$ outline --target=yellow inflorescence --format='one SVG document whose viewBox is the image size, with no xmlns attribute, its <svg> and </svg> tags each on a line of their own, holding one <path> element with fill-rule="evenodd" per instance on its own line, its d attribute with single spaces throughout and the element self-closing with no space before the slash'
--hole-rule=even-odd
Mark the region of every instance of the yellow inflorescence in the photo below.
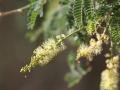
<svg viewBox="0 0 120 90">
<path fill-rule="evenodd" d="M 62 38 L 63 40 L 65 36 L 63 34 L 58 36 L 57 35 L 56 39 L 47 39 L 49 40 L 45 42 L 40 46 L 33 51 L 33 55 L 32 55 L 30 64 L 27 65 L 23 67 L 22 68 L 20 71 L 20 72 L 25 73 L 25 72 L 29 72 L 34 68 L 37 66 L 43 66 L 49 63 L 52 59 L 53 58 L 61 51 L 65 49 L 65 47 L 63 43 L 62 42 Z"/>
<path fill-rule="evenodd" d="M 102 44 L 108 42 L 108 38 L 109 39 L 107 35 L 103 34 L 96 34 L 97 38 L 97 42 L 95 39 L 91 39 L 89 43 L 90 45 L 89 46 L 84 44 L 80 45 L 80 46 L 77 51 L 77 55 L 76 60 L 78 60 L 82 57 L 84 57 L 88 59 L 89 61 L 93 60 L 93 56 L 100 54 L 101 54 L 102 48 Z"/>
<path fill-rule="evenodd" d="M 81 57 L 85 57 L 90 60 L 92 59 L 91 55 L 92 53 L 91 48 L 90 50 L 89 46 L 83 44 L 81 45 L 80 46 L 77 51 L 77 55 L 76 60 L 77 60 Z"/>
<path fill-rule="evenodd" d="M 118 90 L 119 76 L 119 71 L 118 73 L 119 65 L 119 57 L 118 56 L 114 56 L 116 57 L 111 57 L 113 58 L 109 59 L 106 61 L 107 65 L 107 69 L 106 69 L 102 72 L 101 77 L 100 90 Z"/>
</svg>

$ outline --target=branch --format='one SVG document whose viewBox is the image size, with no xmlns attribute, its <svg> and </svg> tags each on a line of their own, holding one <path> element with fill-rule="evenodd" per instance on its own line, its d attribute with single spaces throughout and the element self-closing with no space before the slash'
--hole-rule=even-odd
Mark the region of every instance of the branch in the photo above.
<svg viewBox="0 0 120 90">
<path fill-rule="evenodd" d="M 67 35 L 65 35 L 67 36 L 63 38 L 56 44 L 59 44 L 74 34 L 80 31 L 81 31 L 81 29 L 77 29 L 79 30 L 76 30 L 73 32 Z M 82 26 L 82 28 L 83 28 L 83 27 Z"/>
<path fill-rule="evenodd" d="M 0 17 L 1 17 L 13 14 L 17 13 L 21 13 L 26 9 L 27 9 L 36 3 L 35 1 L 34 3 L 26 5 L 20 8 L 8 11 L 2 12 L 0 12 Z"/>
</svg>

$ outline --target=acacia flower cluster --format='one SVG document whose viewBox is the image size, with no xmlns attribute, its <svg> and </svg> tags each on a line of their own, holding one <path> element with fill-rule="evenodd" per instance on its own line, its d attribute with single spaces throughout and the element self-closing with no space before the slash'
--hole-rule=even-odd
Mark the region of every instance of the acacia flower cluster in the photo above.
<svg viewBox="0 0 120 90">
<path fill-rule="evenodd" d="M 76 60 L 78 60 L 82 57 L 84 57 L 90 61 L 93 60 L 93 56 L 100 54 L 101 54 L 102 48 L 102 44 L 106 42 L 108 42 L 109 38 L 107 35 L 103 34 L 96 34 L 97 40 L 97 42 L 95 39 L 91 39 L 89 43 L 90 45 L 89 46 L 84 44 L 80 45 L 77 51 L 77 55 Z"/>
<path fill-rule="evenodd" d="M 28 64 L 25 66 L 21 68 L 20 72 L 24 73 L 29 72 L 34 68 L 38 66 L 43 66 L 47 64 L 61 51 L 65 49 L 65 45 L 62 43 L 62 39 L 66 38 L 65 37 L 65 36 L 66 35 L 62 34 L 58 36 L 57 35 L 55 39 L 47 39 L 49 40 L 45 42 L 40 46 L 33 51 L 33 55 L 32 55 L 30 64 Z"/>
<path fill-rule="evenodd" d="M 107 60 L 106 61 L 107 66 L 106 64 L 107 69 L 104 70 L 101 75 L 101 82 L 100 87 L 101 89 L 99 90 L 118 90 L 119 76 L 119 71 L 118 73 L 119 67 L 119 56 L 115 56 Z"/>
</svg>

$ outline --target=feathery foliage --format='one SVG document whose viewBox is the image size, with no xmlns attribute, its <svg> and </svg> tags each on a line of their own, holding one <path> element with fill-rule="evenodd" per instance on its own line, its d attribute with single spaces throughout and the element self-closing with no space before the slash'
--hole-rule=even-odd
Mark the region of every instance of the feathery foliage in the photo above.
<svg viewBox="0 0 120 90">
<path fill-rule="evenodd" d="M 69 59 L 68 64 L 70 69 L 70 73 L 66 74 L 65 79 L 68 83 L 68 87 L 72 87 L 79 83 L 83 76 L 87 74 L 91 69 L 92 66 L 90 64 L 93 60 L 94 56 L 96 56 L 102 53 L 102 50 L 104 50 L 103 45 L 107 45 L 110 44 L 108 48 L 109 48 L 109 52 L 111 53 L 111 57 L 107 61 L 107 66 L 106 68 L 101 75 L 101 79 L 100 90 L 118 90 L 119 74 L 116 70 L 118 68 L 119 58 L 116 59 L 117 55 L 118 57 L 120 53 L 119 45 L 120 47 L 120 0 L 51 0 L 47 3 L 47 0 L 30 0 L 30 3 L 34 3 L 31 7 L 28 12 L 28 25 L 29 29 L 33 29 L 35 26 L 36 20 L 40 18 L 37 18 L 38 15 L 42 16 L 43 15 L 43 8 L 46 3 L 48 4 L 47 5 L 45 10 L 44 11 L 45 12 L 44 16 L 44 20 L 42 21 L 41 22 L 39 30 L 37 32 L 41 31 L 44 35 L 45 38 L 49 38 L 60 34 L 63 33 L 68 34 L 63 37 L 58 39 L 50 39 L 39 47 L 33 52 L 33 56 L 31 58 L 31 63 L 27 65 L 21 69 L 21 72 L 28 72 L 30 71 L 37 66 L 43 66 L 49 63 L 56 54 L 63 50 L 63 45 L 60 43 L 64 43 L 64 40 L 71 36 L 68 40 L 72 45 L 79 46 L 79 47 L 76 52 L 77 53 L 73 52 L 69 55 Z M 38 36 L 41 35 L 37 33 L 36 35 Z M 83 58 L 87 59 L 88 60 L 83 60 Z M 114 68 L 109 68 L 112 67 Z"/>
<path fill-rule="evenodd" d="M 83 14 L 82 16 L 83 9 L 83 6 L 82 1 L 84 0 L 75 0 L 73 8 L 73 14 L 76 25 L 80 28 L 80 26 L 82 23 L 82 18 Z"/>
<path fill-rule="evenodd" d="M 68 56 L 68 63 L 70 70 L 70 72 L 66 74 L 65 79 L 68 83 L 68 87 L 72 87 L 79 83 L 82 78 L 91 70 L 90 67 L 89 67 L 85 64 L 83 65 L 78 63 L 77 64 L 75 60 L 76 56 L 73 52 L 70 52 Z"/>
<path fill-rule="evenodd" d="M 43 8 L 44 4 L 48 1 L 46 0 L 29 0 L 31 5 L 31 6 L 28 12 L 28 29 L 32 29 L 31 30 L 34 28 L 38 14 L 41 18 L 43 15 Z"/>
</svg>

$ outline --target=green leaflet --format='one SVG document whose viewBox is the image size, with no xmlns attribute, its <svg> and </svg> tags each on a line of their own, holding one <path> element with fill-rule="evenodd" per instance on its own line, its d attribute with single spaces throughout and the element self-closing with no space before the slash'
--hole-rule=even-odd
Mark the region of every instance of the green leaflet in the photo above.
<svg viewBox="0 0 120 90">
<path fill-rule="evenodd" d="M 112 39 L 114 43 L 119 44 L 120 44 L 120 27 L 115 27 L 117 28 L 112 28 L 111 35 L 112 33 Z"/>
<path fill-rule="evenodd" d="M 40 15 L 41 18 L 43 15 L 43 8 L 44 4 L 48 1 L 46 0 L 36 0 L 38 1 L 34 0 L 30 0 L 30 4 L 32 5 L 28 12 L 28 26 L 27 24 L 28 28 L 28 29 L 32 30 L 34 28 L 36 20 L 38 15 Z"/>
<path fill-rule="evenodd" d="M 89 20 L 86 28 L 88 35 L 92 35 L 95 30 L 95 25 L 96 25 L 94 21 L 90 20 Z"/>
<path fill-rule="evenodd" d="M 32 11 L 31 15 L 28 17 L 28 29 L 32 30 L 34 28 L 35 24 L 38 14 L 36 11 Z"/>
<path fill-rule="evenodd" d="M 70 88 L 74 86 L 79 83 L 82 78 L 84 75 L 84 73 L 79 73 L 78 71 L 74 70 L 66 74 L 65 79 L 67 81 L 69 89 Z M 82 69 L 81 71 L 83 71 Z"/>
<path fill-rule="evenodd" d="M 68 87 L 72 87 L 79 83 L 80 79 L 82 78 L 82 74 L 81 74 L 74 68 L 76 67 L 75 60 L 75 55 L 72 51 L 70 54 L 69 52 L 68 59 L 68 63 L 70 70 L 71 71 L 67 73 L 65 77 L 66 82 L 67 80 L 68 86 Z"/>
<path fill-rule="evenodd" d="M 120 44 L 120 26 L 117 26 L 111 29 L 111 36 L 113 44 L 114 49 L 118 51 L 119 53 L 120 51 L 120 49 L 118 49 Z"/>
<path fill-rule="evenodd" d="M 106 11 L 110 11 L 110 8 L 112 8 L 106 5 L 101 5 L 97 11 L 97 15 L 100 16 L 104 16 L 106 13 Z"/>
<path fill-rule="evenodd" d="M 94 18 L 93 17 L 94 12 L 93 9 L 94 5 L 93 4 L 93 0 L 84 0 L 84 6 L 85 14 L 87 18 L 88 19 Z"/>
<path fill-rule="evenodd" d="M 74 1 L 73 10 L 73 14 L 75 22 L 78 27 L 80 27 L 80 26 L 82 22 L 82 13 L 83 11 L 82 0 L 76 0 Z"/>
<path fill-rule="evenodd" d="M 93 6 L 94 8 L 93 1 L 91 0 L 76 0 L 74 1 L 73 10 L 73 14 L 75 22 L 75 24 L 76 24 L 78 28 L 82 26 L 82 25 L 85 26 L 86 26 L 89 19 L 92 20 L 93 20 L 94 16 L 94 12 L 93 8 L 94 10 Z"/>
<path fill-rule="evenodd" d="M 53 12 L 52 10 L 50 14 L 49 12 L 49 18 L 48 18 L 44 21 L 43 28 L 45 32 L 45 36 L 44 34 L 45 37 L 43 38 L 49 38 L 50 36 L 54 36 L 58 35 L 58 34 L 63 32 L 67 29 L 68 23 L 66 15 L 67 11 L 68 13 L 68 8 L 66 5 L 65 7 L 61 7 L 57 8 L 56 6 L 56 8 Z"/>
<path fill-rule="evenodd" d="M 69 88 L 73 87 L 80 82 L 80 81 L 89 71 L 83 67 L 85 66 L 77 63 L 76 62 L 75 57 L 76 59 L 76 57 L 74 52 L 70 52 L 68 56 L 68 65 L 70 69 L 70 73 L 69 71 L 65 76 L 65 80 L 67 81 L 68 85 Z"/>
<path fill-rule="evenodd" d="M 120 12 L 120 10 L 118 10 L 118 5 L 116 10 L 115 8 L 114 10 L 114 14 L 111 18 L 110 23 L 110 29 L 111 27 L 110 31 L 111 37 L 113 44 L 114 49 L 118 51 L 119 53 L 120 51 L 119 47 L 120 43 L 120 16 L 118 16 Z M 119 7 L 120 9 L 120 6 Z"/>
</svg>

